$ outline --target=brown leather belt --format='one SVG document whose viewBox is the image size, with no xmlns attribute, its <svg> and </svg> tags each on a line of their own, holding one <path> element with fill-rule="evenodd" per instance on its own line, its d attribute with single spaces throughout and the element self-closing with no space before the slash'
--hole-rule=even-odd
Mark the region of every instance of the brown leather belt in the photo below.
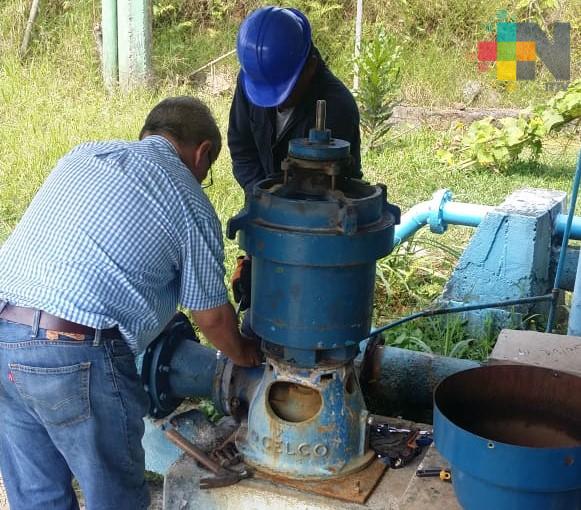
<svg viewBox="0 0 581 510">
<path fill-rule="evenodd" d="M 40 312 L 39 328 L 63 333 L 67 333 L 79 335 L 89 335 L 94 336 L 97 331 L 93 328 L 68 321 L 45 312 L 34 309 L 6 304 L 0 314 L 0 318 L 12 322 L 28 326 L 33 327 L 36 319 L 36 314 Z M 101 334 L 103 338 L 121 338 L 118 327 L 101 330 Z M 0 310 L 4 302 L 0 301 Z"/>
</svg>

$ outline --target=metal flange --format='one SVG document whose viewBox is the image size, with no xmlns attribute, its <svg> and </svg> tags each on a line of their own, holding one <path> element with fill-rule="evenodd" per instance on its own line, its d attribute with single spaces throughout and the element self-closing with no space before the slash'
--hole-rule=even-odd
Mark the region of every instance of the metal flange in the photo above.
<svg viewBox="0 0 581 510">
<path fill-rule="evenodd" d="M 142 379 L 144 387 L 150 398 L 150 404 L 149 415 L 155 418 L 163 418 L 175 410 L 183 400 L 172 395 L 170 384 L 171 361 L 178 346 L 185 341 L 200 342 L 188 319 L 183 313 L 178 312 L 159 336 L 147 347 L 143 358 Z"/>
</svg>

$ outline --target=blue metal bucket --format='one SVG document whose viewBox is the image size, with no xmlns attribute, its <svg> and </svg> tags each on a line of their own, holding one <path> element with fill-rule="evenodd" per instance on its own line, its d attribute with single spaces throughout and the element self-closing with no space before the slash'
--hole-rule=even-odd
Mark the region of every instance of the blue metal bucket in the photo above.
<svg viewBox="0 0 581 510">
<path fill-rule="evenodd" d="M 515 365 L 497 365 L 476 368 L 457 373 L 445 379 L 435 390 L 434 421 L 434 437 L 437 448 L 450 463 L 455 493 L 462 507 L 468 510 L 581 510 L 581 378 L 572 375 L 538 367 Z"/>
</svg>

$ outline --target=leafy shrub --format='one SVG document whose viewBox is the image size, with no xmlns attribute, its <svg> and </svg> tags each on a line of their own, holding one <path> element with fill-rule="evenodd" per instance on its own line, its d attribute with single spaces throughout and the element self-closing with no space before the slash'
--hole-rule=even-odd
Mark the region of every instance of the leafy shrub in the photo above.
<svg viewBox="0 0 581 510">
<path fill-rule="evenodd" d="M 438 150 L 438 156 L 442 162 L 464 169 L 471 167 L 491 168 L 501 170 L 527 153 L 534 159 L 541 153 L 544 138 L 568 124 L 581 119 L 581 80 L 573 81 L 566 91 L 560 92 L 546 103 L 536 106 L 527 115 L 516 118 L 505 118 L 495 121 L 489 118 L 473 122 L 463 136 L 454 139 L 448 150 Z"/>
<path fill-rule="evenodd" d="M 394 44 L 388 37 L 384 29 L 381 29 L 373 39 L 363 44 L 361 55 L 356 63 L 359 70 L 359 88 L 356 92 L 361 116 L 361 128 L 364 135 L 367 148 L 374 148 L 378 147 L 391 127 L 390 119 L 394 108 L 400 100 L 401 66 L 401 47 Z"/>
</svg>

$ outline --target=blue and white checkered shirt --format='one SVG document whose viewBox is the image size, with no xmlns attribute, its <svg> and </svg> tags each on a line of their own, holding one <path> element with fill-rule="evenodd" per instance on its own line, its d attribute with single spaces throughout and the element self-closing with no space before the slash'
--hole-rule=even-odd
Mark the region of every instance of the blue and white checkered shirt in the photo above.
<svg viewBox="0 0 581 510">
<path fill-rule="evenodd" d="M 135 352 L 141 352 L 159 333 L 175 313 L 178 304 L 194 310 L 210 309 L 227 303 L 227 292 L 224 282 L 224 257 L 221 225 L 210 202 L 189 170 L 180 160 L 173 145 L 162 136 L 150 136 L 139 142 L 114 141 L 89 143 L 78 146 L 60 160 L 35 197 L 12 234 L 0 248 L 0 298 L 21 306 L 36 308 L 76 323 L 103 329 L 117 326 Z"/>
</svg>

